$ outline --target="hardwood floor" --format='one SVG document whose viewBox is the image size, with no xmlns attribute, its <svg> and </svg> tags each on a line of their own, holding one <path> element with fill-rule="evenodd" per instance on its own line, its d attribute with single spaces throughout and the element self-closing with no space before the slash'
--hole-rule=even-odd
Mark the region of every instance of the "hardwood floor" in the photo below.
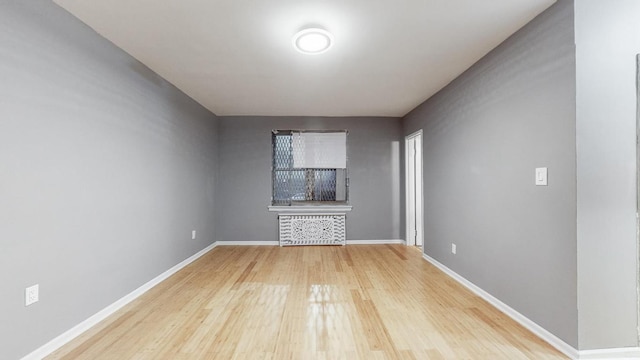
<svg viewBox="0 0 640 360">
<path fill-rule="evenodd" d="M 291 247 L 219 246 L 128 305 L 112 316 L 51 355 L 46 359 L 355 359 L 566 359 L 562 354 L 422 259 L 420 251 L 401 245 L 349 245 L 345 246 Z"/>
</svg>

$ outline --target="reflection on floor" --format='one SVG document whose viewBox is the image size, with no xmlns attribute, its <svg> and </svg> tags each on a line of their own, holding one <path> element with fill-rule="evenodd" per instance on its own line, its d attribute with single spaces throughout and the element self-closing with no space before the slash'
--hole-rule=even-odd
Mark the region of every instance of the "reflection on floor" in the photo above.
<svg viewBox="0 0 640 360">
<path fill-rule="evenodd" d="M 348 245 L 344 246 L 289 247 L 219 246 L 52 355 L 50 359 L 360 359 L 564 359 L 563 355 L 422 259 L 419 248 L 400 245 Z"/>
</svg>

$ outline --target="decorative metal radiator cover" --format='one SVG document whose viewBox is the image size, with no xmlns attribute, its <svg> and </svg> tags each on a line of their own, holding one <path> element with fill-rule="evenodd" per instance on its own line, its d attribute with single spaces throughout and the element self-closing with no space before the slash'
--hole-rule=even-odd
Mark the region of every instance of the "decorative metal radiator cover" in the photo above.
<svg viewBox="0 0 640 360">
<path fill-rule="evenodd" d="M 279 238 L 280 246 L 303 245 L 344 245 L 346 237 L 345 220 L 345 214 L 315 215 L 303 214 L 305 215 L 279 215 Z"/>
</svg>

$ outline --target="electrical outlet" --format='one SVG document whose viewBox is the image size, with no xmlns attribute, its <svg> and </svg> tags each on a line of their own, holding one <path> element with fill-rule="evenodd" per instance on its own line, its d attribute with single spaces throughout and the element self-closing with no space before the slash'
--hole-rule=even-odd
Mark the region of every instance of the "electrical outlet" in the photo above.
<svg viewBox="0 0 640 360">
<path fill-rule="evenodd" d="M 192 234 L 191 237 L 192 235 L 192 240 L 195 240 L 196 238 L 196 230 L 192 230 Z"/>
<path fill-rule="evenodd" d="M 453 244 L 452 242 L 451 246 L 451 250 L 452 254 L 456 254 L 457 253 L 457 249 L 456 244 Z"/>
<path fill-rule="evenodd" d="M 28 306 L 34 303 L 39 301 L 39 286 L 38 284 L 25 288 L 25 306 Z"/>
</svg>

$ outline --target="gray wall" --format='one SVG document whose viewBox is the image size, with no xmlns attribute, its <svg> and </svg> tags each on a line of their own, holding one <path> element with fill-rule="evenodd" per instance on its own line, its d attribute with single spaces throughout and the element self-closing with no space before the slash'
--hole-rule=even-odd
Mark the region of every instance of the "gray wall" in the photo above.
<svg viewBox="0 0 640 360">
<path fill-rule="evenodd" d="M 271 130 L 278 129 L 348 130 L 348 169 L 350 180 L 349 197 L 353 210 L 347 214 L 347 239 L 365 240 L 378 239 L 402 239 L 401 226 L 400 146 L 401 126 L 398 118 L 333 118 L 311 117 L 221 117 L 219 132 L 220 177 L 218 178 L 216 210 L 216 227 L 215 238 L 219 241 L 277 241 L 277 215 L 268 211 L 271 199 Z"/>
<path fill-rule="evenodd" d="M 636 237 L 636 55 L 640 52 L 640 3 L 636 0 L 576 0 L 577 101 L 578 267 L 579 323 L 580 349 L 638 346 L 637 319 L 637 270 L 638 252 Z"/>
<path fill-rule="evenodd" d="M 44 0 L 0 1 L 0 289 L 0 359 L 15 359 L 27 354 L 213 242 L 213 219 L 217 126 L 216 117 L 51 2 Z M 24 288 L 40 283 L 40 303 L 24 307 Z M 198 230 L 198 240 L 191 240 L 191 229 Z"/>
<path fill-rule="evenodd" d="M 424 152 L 425 252 L 571 345 L 577 347 L 576 211 L 575 128 L 575 64 L 572 1 L 560 0 L 442 90 L 404 118 L 404 135 L 422 128 L 424 132 Z M 549 167 L 549 186 L 537 188 L 534 184 L 535 167 Z M 451 243 L 457 244 L 457 256 L 451 253 Z"/>
</svg>

